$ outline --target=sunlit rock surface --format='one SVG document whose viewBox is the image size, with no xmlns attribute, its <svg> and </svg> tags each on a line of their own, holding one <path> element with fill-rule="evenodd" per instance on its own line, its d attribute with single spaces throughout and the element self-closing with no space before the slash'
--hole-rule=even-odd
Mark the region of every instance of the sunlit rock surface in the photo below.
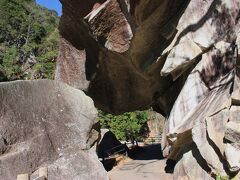
<svg viewBox="0 0 240 180">
<path fill-rule="evenodd" d="M 98 140 L 100 135 L 97 126 L 97 111 L 94 106 L 93 101 L 81 91 L 73 88 L 63 83 L 46 80 L 39 80 L 35 81 L 21 81 L 0 83 L 0 180 L 15 180 L 18 174 L 26 173 L 30 174 L 42 166 L 48 167 L 49 180 L 77 180 L 82 179 L 91 180 L 95 179 L 104 180 L 108 179 L 105 171 L 102 165 L 98 160 L 94 147 L 94 143 Z"/>
<path fill-rule="evenodd" d="M 152 107 L 167 118 L 164 130 L 164 136 L 162 146 L 164 155 L 177 161 L 174 173 L 175 180 L 179 177 L 193 179 L 211 179 L 220 176 L 234 177 L 238 173 L 240 168 L 237 154 L 240 154 L 239 141 L 239 132 L 235 127 L 239 127 L 239 107 L 240 103 L 239 86 L 239 73 L 240 61 L 239 57 L 240 41 L 240 0 L 187 0 L 183 1 L 155 0 L 87 0 L 83 1 L 73 0 L 62 0 L 63 8 L 63 15 L 60 22 L 61 46 L 60 54 L 57 65 L 56 79 L 83 90 L 94 100 L 96 106 L 103 110 L 117 114 L 123 112 Z"/>
</svg>

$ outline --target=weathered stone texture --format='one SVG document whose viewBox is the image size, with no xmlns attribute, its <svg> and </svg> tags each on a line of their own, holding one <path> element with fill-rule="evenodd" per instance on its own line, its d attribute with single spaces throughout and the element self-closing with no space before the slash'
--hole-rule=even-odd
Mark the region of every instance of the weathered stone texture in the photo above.
<svg viewBox="0 0 240 180">
<path fill-rule="evenodd" d="M 85 52 L 84 56 L 75 56 L 72 61 L 62 57 L 69 50 L 62 47 L 57 66 L 57 78 L 77 88 L 76 84 L 84 84 L 84 88 L 77 87 L 83 89 L 94 99 L 96 106 L 102 109 L 116 114 L 127 111 L 152 107 L 167 118 L 164 130 L 164 136 L 162 145 L 165 155 L 172 159 L 178 161 L 174 173 L 175 179 L 181 178 L 198 179 L 212 179 L 219 175 L 233 177 L 239 172 L 239 163 L 230 154 L 240 153 L 239 146 L 239 118 L 240 95 L 239 91 L 240 63 L 239 52 L 240 44 L 240 0 L 186 0 L 182 1 L 156 0 L 87 0 L 83 1 L 73 0 L 62 0 L 63 8 L 63 14 L 60 25 L 60 31 L 62 38 L 77 50 L 79 54 Z M 66 74 L 61 70 L 76 66 L 81 61 L 75 72 L 74 80 Z"/>
<path fill-rule="evenodd" d="M 15 179 L 18 174 L 26 173 L 30 174 L 42 165 L 49 167 L 49 179 L 53 180 L 76 179 L 108 179 L 106 174 L 94 151 L 93 144 L 97 141 L 99 134 L 94 128 L 97 121 L 97 111 L 94 106 L 92 100 L 81 91 L 73 88 L 63 83 L 47 80 L 40 80 L 36 81 L 21 81 L 0 83 L 0 160 L 0 179 L 9 180 Z"/>
</svg>

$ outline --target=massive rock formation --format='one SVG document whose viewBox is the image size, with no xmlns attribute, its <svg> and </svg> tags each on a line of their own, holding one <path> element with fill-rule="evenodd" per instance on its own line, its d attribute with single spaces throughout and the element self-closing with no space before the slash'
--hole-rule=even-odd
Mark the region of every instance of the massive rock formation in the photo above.
<svg viewBox="0 0 240 180">
<path fill-rule="evenodd" d="M 162 1 L 156 0 L 152 1 L 140 0 L 129 1 L 121 0 L 87 0 L 83 1 L 73 0 L 71 1 L 63 0 L 63 13 L 60 23 L 60 31 L 61 35 L 60 50 L 56 72 L 56 79 L 61 80 L 72 86 L 85 90 L 93 98 L 96 105 L 102 109 L 116 113 L 149 107 L 153 104 L 164 114 L 168 113 L 178 93 L 176 89 L 180 90 L 184 81 L 181 80 L 174 82 L 170 76 L 164 77 L 160 76 L 160 71 L 164 63 L 164 59 L 157 61 L 162 52 L 171 41 L 176 33 L 177 22 L 188 3 L 187 1 Z"/>
<path fill-rule="evenodd" d="M 51 180 L 77 180 L 82 179 L 90 180 L 95 179 L 104 180 L 108 179 L 105 171 L 102 165 L 98 160 L 96 155 L 94 143 L 99 139 L 99 128 L 97 125 L 97 113 L 92 100 L 81 91 L 73 88 L 63 83 L 46 80 L 41 80 L 37 81 L 21 81 L 0 83 L 0 180 L 15 180 L 18 174 L 27 173 L 31 173 L 41 166 L 48 166 L 48 178 Z"/>
<path fill-rule="evenodd" d="M 60 24 L 61 41 L 60 46 L 60 53 L 57 66 L 56 79 L 66 82 L 70 85 L 83 90 L 91 96 L 98 107 L 116 114 L 126 111 L 147 108 L 151 106 L 160 113 L 167 117 L 164 134 L 163 145 L 164 154 L 170 158 L 178 161 L 175 170 L 175 179 L 183 178 L 196 179 L 209 179 L 219 176 L 225 176 L 234 177 L 240 170 L 239 122 L 238 118 L 239 110 L 239 71 L 240 23 L 240 0 L 172 0 L 86 0 L 82 1 L 74 0 L 61 0 L 63 5 L 63 14 Z"/>
</svg>

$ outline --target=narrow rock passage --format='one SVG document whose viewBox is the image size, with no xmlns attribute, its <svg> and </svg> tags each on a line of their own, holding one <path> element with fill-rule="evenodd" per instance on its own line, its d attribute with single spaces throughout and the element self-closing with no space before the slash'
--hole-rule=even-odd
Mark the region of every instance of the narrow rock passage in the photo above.
<svg viewBox="0 0 240 180">
<path fill-rule="evenodd" d="M 133 160 L 120 167 L 118 167 L 109 172 L 109 174 L 110 180 L 172 180 L 174 175 L 165 173 L 164 169 L 166 165 L 166 159 L 163 159 L 162 155 L 161 154 L 161 146 L 159 145 L 151 145 L 144 147 L 143 151 L 135 156 Z"/>
</svg>

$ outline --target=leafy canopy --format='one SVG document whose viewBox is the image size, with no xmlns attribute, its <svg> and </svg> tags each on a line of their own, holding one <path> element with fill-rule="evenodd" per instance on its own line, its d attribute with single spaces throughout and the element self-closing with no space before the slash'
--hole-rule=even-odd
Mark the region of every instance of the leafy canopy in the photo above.
<svg viewBox="0 0 240 180">
<path fill-rule="evenodd" d="M 0 0 L 0 75 L 0 81 L 5 79 L 9 80 L 22 79 L 49 78 L 53 78 L 53 73 L 55 64 L 55 60 L 58 54 L 58 32 L 57 28 L 59 20 L 56 12 L 45 9 L 36 4 L 34 0 Z"/>
<path fill-rule="evenodd" d="M 103 128 L 107 128 L 111 130 L 116 136 L 119 140 L 124 140 L 133 142 L 135 140 L 139 141 L 146 137 L 148 133 L 148 128 L 147 123 L 148 119 L 148 115 L 147 111 L 142 111 L 128 112 L 121 115 L 114 116 L 114 115 L 106 113 L 99 111 L 99 120 L 102 125 Z"/>
</svg>

